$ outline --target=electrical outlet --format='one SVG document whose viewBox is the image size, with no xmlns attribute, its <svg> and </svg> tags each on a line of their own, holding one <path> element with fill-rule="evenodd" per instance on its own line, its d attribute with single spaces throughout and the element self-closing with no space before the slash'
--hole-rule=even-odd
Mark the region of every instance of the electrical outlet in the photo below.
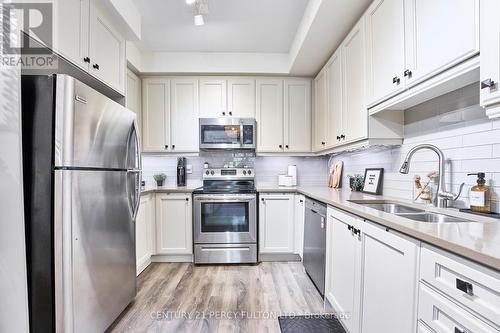
<svg viewBox="0 0 500 333">
<path fill-rule="evenodd" d="M 188 174 L 192 174 L 193 170 L 192 171 L 192 166 L 191 164 L 187 164 L 186 167 L 186 173 Z"/>
</svg>

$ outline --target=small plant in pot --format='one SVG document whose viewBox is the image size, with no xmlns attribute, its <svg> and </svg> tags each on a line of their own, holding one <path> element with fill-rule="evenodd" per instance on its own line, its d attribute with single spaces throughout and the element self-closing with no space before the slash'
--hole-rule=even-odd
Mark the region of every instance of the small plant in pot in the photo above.
<svg viewBox="0 0 500 333">
<path fill-rule="evenodd" d="M 360 174 L 356 174 L 354 175 L 348 175 L 350 187 L 352 191 L 360 191 L 363 189 L 364 183 L 364 176 Z"/>
<path fill-rule="evenodd" d="M 158 187 L 164 186 L 163 185 L 166 178 L 166 175 L 162 173 L 160 174 L 155 174 L 153 177 L 156 182 Z"/>
</svg>

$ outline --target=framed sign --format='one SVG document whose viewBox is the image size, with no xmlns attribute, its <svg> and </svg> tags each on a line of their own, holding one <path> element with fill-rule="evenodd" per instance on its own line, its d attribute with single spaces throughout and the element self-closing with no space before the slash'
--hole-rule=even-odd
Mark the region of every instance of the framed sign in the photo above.
<svg viewBox="0 0 500 333">
<path fill-rule="evenodd" d="M 364 184 L 362 192 L 372 194 L 381 194 L 382 190 L 382 182 L 384 169 L 382 168 L 367 168 L 366 170 L 365 168 Z"/>
</svg>

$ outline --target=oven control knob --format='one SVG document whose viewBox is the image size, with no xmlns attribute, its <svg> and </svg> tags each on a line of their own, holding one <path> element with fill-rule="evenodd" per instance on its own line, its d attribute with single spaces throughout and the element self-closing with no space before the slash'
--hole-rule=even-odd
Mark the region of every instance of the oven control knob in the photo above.
<svg viewBox="0 0 500 333">
<path fill-rule="evenodd" d="M 204 173 L 207 175 L 211 174 L 210 173 L 208 170 Z"/>
<path fill-rule="evenodd" d="M 212 175 L 216 174 L 215 173 L 213 170 L 209 173 Z"/>
<path fill-rule="evenodd" d="M 247 171 L 245 170 L 243 170 L 243 175 L 246 175 L 247 173 Z"/>
<path fill-rule="evenodd" d="M 248 175 L 251 175 L 252 171 L 250 170 L 248 170 Z"/>
</svg>

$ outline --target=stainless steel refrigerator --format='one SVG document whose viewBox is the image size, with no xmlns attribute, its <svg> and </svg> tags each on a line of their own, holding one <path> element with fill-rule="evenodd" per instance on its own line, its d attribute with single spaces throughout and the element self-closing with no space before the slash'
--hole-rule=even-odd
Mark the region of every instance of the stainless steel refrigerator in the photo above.
<svg viewBox="0 0 500 333">
<path fill-rule="evenodd" d="M 140 199 L 140 157 L 135 114 L 117 103 L 71 77 L 64 75 L 22 76 L 23 179 L 24 188 L 30 327 L 31 332 L 103 332 L 120 314 L 136 295 L 135 235 L 135 221 Z"/>
</svg>

